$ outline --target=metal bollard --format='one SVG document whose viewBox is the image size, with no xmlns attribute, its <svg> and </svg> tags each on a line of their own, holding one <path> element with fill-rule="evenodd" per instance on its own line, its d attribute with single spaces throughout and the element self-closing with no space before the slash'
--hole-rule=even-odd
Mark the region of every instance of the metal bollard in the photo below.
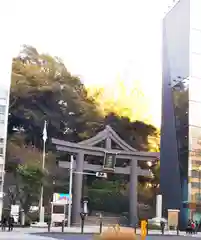
<svg viewBox="0 0 201 240">
<path fill-rule="evenodd" d="M 164 235 L 164 227 L 162 225 L 161 230 L 161 234 Z"/>
<path fill-rule="evenodd" d="M 81 222 L 81 232 L 83 235 L 84 231 L 84 219 L 82 219 Z"/>
<path fill-rule="evenodd" d="M 135 235 L 137 232 L 137 223 L 134 228 Z"/>
<path fill-rule="evenodd" d="M 51 222 L 49 220 L 48 222 L 48 232 L 50 232 L 51 226 Z"/>
<path fill-rule="evenodd" d="M 103 223 L 102 218 L 102 214 L 100 214 L 100 235 L 102 232 Z"/>
<path fill-rule="evenodd" d="M 161 226 L 161 234 L 164 235 L 165 225 L 165 224 L 162 220 L 160 224 Z"/>
<path fill-rule="evenodd" d="M 81 221 L 81 232 L 83 235 L 84 231 L 84 225 L 86 214 L 87 213 L 82 212 L 80 213 Z"/>
<path fill-rule="evenodd" d="M 177 235 L 179 235 L 179 227 L 177 225 Z"/>
<path fill-rule="evenodd" d="M 61 229 L 63 233 L 64 231 L 65 221 L 63 219 L 62 224 L 62 229 Z"/>
</svg>

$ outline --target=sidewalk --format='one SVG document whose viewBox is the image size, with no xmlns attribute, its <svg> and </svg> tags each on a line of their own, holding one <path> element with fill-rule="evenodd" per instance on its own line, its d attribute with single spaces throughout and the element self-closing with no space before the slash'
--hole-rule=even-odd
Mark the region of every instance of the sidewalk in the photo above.
<svg viewBox="0 0 201 240">
<path fill-rule="evenodd" d="M 55 238 L 45 237 L 40 237 L 38 234 L 37 237 L 31 234 L 49 233 L 47 228 L 41 228 L 31 227 L 29 228 L 16 228 L 11 232 L 0 232 L 0 240 L 16 239 L 23 240 L 36 240 L 34 239 L 43 240 L 52 240 Z M 100 226 L 88 226 L 84 227 L 84 233 L 94 234 L 99 233 L 100 228 L 98 227 Z M 81 233 L 81 231 L 80 227 L 70 227 L 72 228 L 65 227 L 64 232 L 65 233 Z M 149 230 L 148 235 L 149 236 L 162 236 L 161 231 L 157 230 Z M 61 227 L 52 227 L 50 233 L 51 234 L 52 232 L 54 237 L 54 233 L 61 233 Z M 167 236 L 175 236 L 177 235 L 176 231 L 165 231 L 164 235 Z M 179 232 L 179 236 L 190 236 L 183 232 Z M 192 236 L 197 238 L 201 238 L 201 233 Z M 139 235 L 141 234 L 141 230 L 137 228 L 137 234 Z M 107 227 L 103 227 L 103 231 L 107 230 L 109 228 Z"/>
<path fill-rule="evenodd" d="M 43 233 L 48 232 L 48 228 L 46 227 L 31 227 L 29 228 L 15 228 L 14 231 L 16 232 L 33 233 Z M 100 231 L 100 227 L 98 226 L 85 226 L 84 229 L 84 233 L 89 233 L 93 234 L 101 232 Z M 81 233 L 81 227 L 69 227 L 71 228 L 65 227 L 64 230 L 65 233 Z M 51 228 L 50 232 L 55 233 L 60 233 L 62 232 L 62 228 L 60 227 L 51 227 Z M 102 228 L 102 231 L 104 231 L 108 229 L 108 226 Z"/>
<path fill-rule="evenodd" d="M 20 233 L 20 230 L 19 232 L 14 230 L 13 232 L 0 232 L 0 240 L 58 240 L 53 238 L 47 237 L 37 236 L 37 237 L 33 235 L 30 235 L 24 232 L 22 228 Z"/>
<path fill-rule="evenodd" d="M 13 230 L 16 232 L 21 232 L 29 234 L 30 233 L 46 233 L 48 232 L 48 228 L 47 227 L 45 228 L 29 227 L 31 228 L 17 228 Z M 100 227 L 98 226 L 85 226 L 84 229 L 84 233 L 95 234 L 100 232 Z M 65 227 L 64 229 L 64 233 L 81 233 L 81 228 L 79 227 L 69 227 L 71 228 Z M 61 233 L 62 228 L 60 227 L 51 227 L 50 233 Z M 161 231 L 159 230 L 149 230 L 148 233 L 148 235 L 161 235 Z M 173 235 L 177 235 L 177 232 L 175 231 L 165 231 L 164 235 L 168 235 L 172 236 Z M 186 236 L 186 233 L 180 231 L 179 234 L 181 236 Z M 102 231 L 106 231 L 108 228 L 108 226 L 104 226 L 102 230 Z M 140 229 L 137 229 L 136 233 L 140 235 L 141 231 Z M 201 237 L 201 233 L 200 232 L 195 235 L 192 236 L 196 236 Z"/>
</svg>

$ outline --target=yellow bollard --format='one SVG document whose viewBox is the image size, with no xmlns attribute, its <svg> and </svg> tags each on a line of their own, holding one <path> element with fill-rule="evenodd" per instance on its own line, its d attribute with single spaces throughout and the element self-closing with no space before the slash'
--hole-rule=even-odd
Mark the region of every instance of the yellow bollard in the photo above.
<svg viewBox="0 0 201 240">
<path fill-rule="evenodd" d="M 147 221 L 146 220 L 142 220 L 141 223 L 141 235 L 142 239 L 145 239 L 147 235 Z"/>
</svg>

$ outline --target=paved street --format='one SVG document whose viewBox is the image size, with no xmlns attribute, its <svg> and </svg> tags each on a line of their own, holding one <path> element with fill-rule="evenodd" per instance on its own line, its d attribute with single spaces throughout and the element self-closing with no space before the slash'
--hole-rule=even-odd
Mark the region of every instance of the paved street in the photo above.
<svg viewBox="0 0 201 240">
<path fill-rule="evenodd" d="M 53 233 L 47 234 L 49 233 L 41 234 L 43 233 L 31 234 L 15 232 L 9 233 L 10 232 L 6 232 L 4 233 L 0 233 L 0 240 L 43 240 L 90 240 L 92 239 L 92 235 L 84 234 L 85 235 L 75 234 L 69 234 Z M 195 239 L 195 237 L 180 236 L 176 237 L 178 236 L 147 236 L 146 240 L 160 240 L 158 239 L 167 240 L 169 239 L 174 240 L 178 240 L 182 239 L 189 240 Z M 140 240 L 141 238 L 139 235 L 138 238 Z M 199 237 L 200 238 L 201 240 L 201 237 Z"/>
<path fill-rule="evenodd" d="M 65 234 L 57 233 L 49 234 L 45 233 L 47 234 L 41 234 L 40 236 L 42 235 L 44 237 L 51 237 L 50 238 L 49 240 L 51 240 L 51 238 L 55 239 L 66 240 L 89 240 L 93 239 L 93 235 L 91 234 L 82 234 L 84 235 L 78 234 Z M 47 240 L 49 239 L 47 238 Z"/>
<path fill-rule="evenodd" d="M 61 229 L 56 229 L 52 228 L 53 232 L 49 233 L 48 234 L 47 229 L 33 228 L 26 229 L 20 228 L 22 229 L 16 229 L 15 228 L 13 232 L 0 232 L 0 240 L 52 240 L 92 240 L 93 236 L 93 234 L 83 234 L 83 235 L 76 233 L 78 234 L 73 234 L 71 229 L 65 229 L 68 230 L 68 233 L 61 233 L 57 231 Z M 150 231 L 150 235 L 151 236 L 147 236 L 146 240 L 157 240 L 162 239 L 167 240 L 169 239 L 174 240 L 178 240 L 182 239 L 191 240 L 196 238 L 200 238 L 201 240 L 201 234 L 196 235 L 192 237 L 190 236 L 185 236 L 184 237 L 185 233 L 179 233 L 184 236 L 174 236 L 170 234 L 176 234 L 171 232 L 167 233 L 171 235 L 167 236 L 161 236 L 159 231 Z M 141 240 L 141 238 L 139 235 L 137 239 Z M 88 231 L 92 230 L 92 228 L 90 229 L 89 227 Z M 78 228 L 77 231 L 79 230 Z"/>
<path fill-rule="evenodd" d="M 21 232 L 22 233 L 18 232 L 0 232 L 0 240 L 53 240 L 53 238 L 49 238 L 41 236 L 37 236 L 28 234 Z"/>
<path fill-rule="evenodd" d="M 91 240 L 92 238 L 92 236 L 90 235 L 68 235 L 56 234 L 52 234 L 54 235 L 49 235 L 50 237 L 54 237 L 54 239 L 67 240 Z M 195 239 L 195 237 L 179 236 L 180 237 L 174 236 L 147 236 L 146 240 L 161 240 L 159 239 L 166 240 L 183 240 L 181 239 L 187 240 L 191 240 Z M 141 238 L 139 235 L 137 239 L 139 239 L 140 240 Z M 201 237 L 199 237 L 200 238 L 201 240 Z"/>
</svg>

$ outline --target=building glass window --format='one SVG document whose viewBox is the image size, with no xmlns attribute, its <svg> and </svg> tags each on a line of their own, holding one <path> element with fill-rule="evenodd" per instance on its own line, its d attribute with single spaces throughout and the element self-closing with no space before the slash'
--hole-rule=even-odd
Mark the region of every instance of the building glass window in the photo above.
<svg viewBox="0 0 201 240">
<path fill-rule="evenodd" d="M 199 54 L 191 54 L 191 76 L 195 78 L 200 78 L 201 76 L 201 67 L 200 69 L 201 55 Z"/>
<path fill-rule="evenodd" d="M 200 45 L 201 39 L 201 32 L 195 29 L 191 29 L 191 52 L 193 53 L 197 53 L 197 54 L 201 53 L 201 43 Z"/>
<path fill-rule="evenodd" d="M 0 174 L 3 170 L 4 172 L 4 165 L 2 164 L 0 164 Z"/>
<path fill-rule="evenodd" d="M 201 102 L 197 102 L 191 101 L 189 103 L 189 125 L 197 127 L 200 127 L 201 129 Z"/>
<path fill-rule="evenodd" d="M 201 86 L 201 80 L 199 78 L 195 78 L 191 77 L 190 79 L 189 92 L 189 99 L 190 101 L 199 102 L 201 103 L 201 96 L 200 92 Z"/>
<path fill-rule="evenodd" d="M 195 172 L 201 165 L 201 128 L 199 127 L 189 126 L 189 157 L 189 161 L 191 161 L 192 170 L 194 170 L 194 173 L 192 172 L 193 174 L 197 174 Z"/>
<path fill-rule="evenodd" d="M 201 161 L 199 160 L 193 160 L 195 159 L 191 160 L 192 164 L 192 165 L 197 166 L 201 165 Z"/>
<path fill-rule="evenodd" d="M 197 170 L 192 170 L 192 176 L 191 174 L 192 178 L 200 178 L 201 177 L 201 173 Z"/>
<path fill-rule="evenodd" d="M 191 185 L 192 188 L 197 188 L 197 189 L 201 188 L 201 183 L 197 182 L 192 182 Z"/>
<path fill-rule="evenodd" d="M 0 155 L 3 155 L 3 149 L 4 148 L 0 147 Z"/>
<path fill-rule="evenodd" d="M 0 124 L 4 124 L 5 120 L 5 105 L 0 105 Z"/>
<path fill-rule="evenodd" d="M 186 188 L 186 183 L 188 176 L 188 171 L 189 143 L 189 125 L 188 120 L 189 104 L 188 99 L 189 101 L 189 90 L 188 86 L 189 82 L 188 79 L 180 79 L 179 82 L 172 87 L 172 93 L 174 105 L 174 113 L 176 125 L 175 127 L 176 129 L 177 144 L 178 156 L 180 174 L 181 188 Z"/>
<path fill-rule="evenodd" d="M 6 109 L 5 105 L 0 105 L 0 114 L 6 115 L 5 114 L 5 107 Z"/>
<path fill-rule="evenodd" d="M 201 198 L 200 193 L 195 193 L 195 201 L 201 201 Z"/>
</svg>

